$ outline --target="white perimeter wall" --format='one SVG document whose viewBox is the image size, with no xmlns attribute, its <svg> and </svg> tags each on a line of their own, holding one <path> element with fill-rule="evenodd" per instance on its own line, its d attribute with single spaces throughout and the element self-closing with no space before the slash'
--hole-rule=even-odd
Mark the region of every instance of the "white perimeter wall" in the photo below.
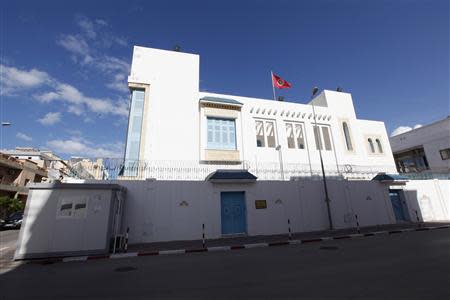
<svg viewBox="0 0 450 300">
<path fill-rule="evenodd" d="M 202 234 L 201 227 L 205 224 L 207 238 L 221 238 L 221 218 L 220 195 L 221 191 L 245 191 L 247 214 L 247 230 L 249 235 L 287 234 L 287 219 L 290 219 L 293 233 L 328 229 L 328 221 L 324 199 L 323 186 L 321 181 L 309 180 L 294 182 L 272 181 L 261 181 L 251 184 L 216 184 L 200 181 L 148 181 L 120 181 L 119 184 L 127 188 L 123 225 L 130 228 L 129 243 L 143 243 L 176 240 L 188 240 L 201 239 Z M 354 215 L 357 214 L 361 226 L 396 223 L 389 197 L 388 187 L 377 182 L 365 181 L 329 181 L 332 217 L 336 228 L 356 227 Z M 267 200 L 267 209 L 255 209 L 255 200 Z"/>
<path fill-rule="evenodd" d="M 415 180 L 409 181 L 403 189 L 408 208 L 408 211 L 412 220 L 415 220 L 416 216 L 415 210 L 418 210 L 419 219 L 426 222 L 435 221 L 450 221 L 450 180 L 438 180 Z"/>
</svg>

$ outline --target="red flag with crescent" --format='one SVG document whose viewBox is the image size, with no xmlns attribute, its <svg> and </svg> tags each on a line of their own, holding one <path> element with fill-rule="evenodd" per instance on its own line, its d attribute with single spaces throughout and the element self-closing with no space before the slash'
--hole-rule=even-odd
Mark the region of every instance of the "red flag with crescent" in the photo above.
<svg viewBox="0 0 450 300">
<path fill-rule="evenodd" d="M 276 75 L 272 73 L 272 76 L 273 86 L 279 89 L 290 88 L 291 88 L 291 84 L 279 76 Z"/>
</svg>

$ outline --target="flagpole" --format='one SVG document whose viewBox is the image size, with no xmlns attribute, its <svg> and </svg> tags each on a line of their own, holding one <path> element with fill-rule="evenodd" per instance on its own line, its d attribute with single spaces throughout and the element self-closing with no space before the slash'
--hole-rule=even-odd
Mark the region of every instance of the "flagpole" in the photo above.
<svg viewBox="0 0 450 300">
<path fill-rule="evenodd" d="M 273 96 L 275 101 L 276 101 L 275 86 L 274 88 L 273 77 L 273 73 L 271 70 L 271 81 L 273 92 Z"/>
</svg>

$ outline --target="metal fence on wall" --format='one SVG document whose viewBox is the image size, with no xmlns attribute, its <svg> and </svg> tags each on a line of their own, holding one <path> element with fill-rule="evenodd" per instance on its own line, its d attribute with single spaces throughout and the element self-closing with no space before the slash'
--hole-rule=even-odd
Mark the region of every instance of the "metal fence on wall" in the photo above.
<svg viewBox="0 0 450 300">
<path fill-rule="evenodd" d="M 113 159 L 103 158 L 101 164 L 92 165 L 97 174 L 102 173 L 102 179 L 130 179 L 143 180 L 149 178 L 154 178 L 160 180 L 204 180 L 211 173 L 219 169 L 238 169 L 247 170 L 259 178 L 259 180 L 293 180 L 305 177 L 321 178 L 322 174 L 321 168 L 319 164 L 285 164 L 281 165 L 277 162 L 266 162 L 262 163 L 246 161 L 236 164 L 212 163 L 203 163 L 196 161 L 129 161 L 125 161 L 121 159 Z M 377 174 L 381 172 L 392 173 L 396 173 L 391 166 L 383 166 L 339 165 L 325 165 L 326 176 L 338 179 L 355 179 L 370 180 Z M 91 173 L 93 170 L 86 170 Z"/>
</svg>

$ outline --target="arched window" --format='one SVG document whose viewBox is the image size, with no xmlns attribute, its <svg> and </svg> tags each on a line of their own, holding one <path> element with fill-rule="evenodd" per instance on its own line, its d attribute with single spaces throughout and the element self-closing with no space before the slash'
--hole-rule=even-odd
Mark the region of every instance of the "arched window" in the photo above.
<svg viewBox="0 0 450 300">
<path fill-rule="evenodd" d="M 343 122 L 343 130 L 346 144 L 347 150 L 352 151 L 353 149 L 351 140 L 348 126 L 346 122 Z"/>
<path fill-rule="evenodd" d="M 375 148 L 373 142 L 371 138 L 369 138 L 368 141 L 370 148 L 371 152 L 374 153 L 375 153 Z"/>
<path fill-rule="evenodd" d="M 378 147 L 378 151 L 379 153 L 383 153 L 383 149 L 381 143 L 379 139 L 376 139 L 377 147 Z"/>
</svg>

